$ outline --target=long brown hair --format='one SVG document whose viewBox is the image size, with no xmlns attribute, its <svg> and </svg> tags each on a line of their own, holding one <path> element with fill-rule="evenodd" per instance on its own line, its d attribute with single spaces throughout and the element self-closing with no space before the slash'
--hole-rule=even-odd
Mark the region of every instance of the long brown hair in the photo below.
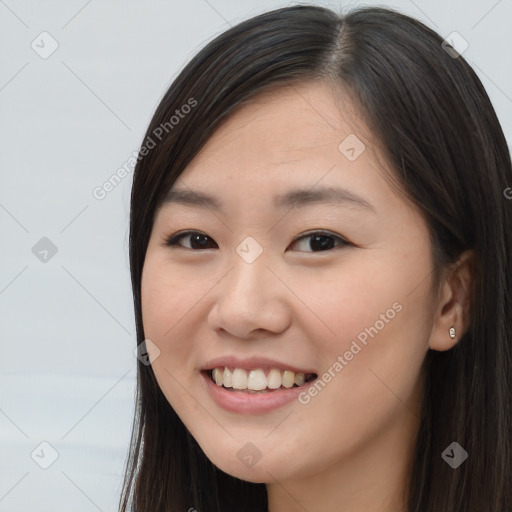
<svg viewBox="0 0 512 512">
<path fill-rule="evenodd" d="M 409 512 L 503 512 L 512 510 L 512 204 L 503 192 L 512 185 L 511 161 L 504 135 L 492 105 L 478 77 L 462 56 L 456 58 L 443 49 L 441 37 L 422 23 L 394 10 L 377 7 L 357 8 L 343 15 L 322 7 L 301 5 L 275 10 L 240 23 L 212 40 L 188 63 L 166 92 L 149 125 L 133 176 L 130 223 L 130 262 L 138 345 L 145 339 L 141 310 L 141 276 L 154 215 L 167 191 L 217 128 L 236 107 L 267 88 L 313 79 L 328 79 L 353 95 L 407 195 L 423 211 L 431 232 L 436 267 L 443 268 L 469 248 L 475 252 L 474 293 L 469 327 L 455 347 L 447 352 L 428 351 L 426 358 L 425 394 L 410 486 Z M 220 471 L 208 459 L 160 391 L 151 367 L 138 362 L 136 409 L 120 507 L 122 512 L 241 511 L 267 511 L 266 485 L 241 481 Z M 455 471 L 441 459 L 441 453 L 455 440 L 470 454 L 468 460 Z"/>
</svg>

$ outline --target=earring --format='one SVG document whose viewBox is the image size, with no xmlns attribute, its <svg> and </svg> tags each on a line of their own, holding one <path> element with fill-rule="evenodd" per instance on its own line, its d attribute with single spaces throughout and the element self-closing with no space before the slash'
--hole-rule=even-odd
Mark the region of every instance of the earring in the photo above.
<svg viewBox="0 0 512 512">
<path fill-rule="evenodd" d="M 455 328 L 453 325 L 449 330 L 449 334 L 452 339 L 456 338 L 455 337 Z"/>
</svg>

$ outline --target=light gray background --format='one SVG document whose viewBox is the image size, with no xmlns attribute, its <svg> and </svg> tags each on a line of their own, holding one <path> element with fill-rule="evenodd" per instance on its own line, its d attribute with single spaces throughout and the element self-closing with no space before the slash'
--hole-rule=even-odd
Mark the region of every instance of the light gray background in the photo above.
<svg viewBox="0 0 512 512">
<path fill-rule="evenodd" d="M 116 510 L 132 419 L 136 360 L 133 354 L 135 334 L 128 262 L 128 226 L 131 173 L 101 201 L 92 196 L 94 188 L 101 185 L 137 151 L 156 105 L 180 69 L 207 41 L 241 20 L 291 2 L 210 0 L 170 1 L 114 1 L 47 2 L 0 0 L 0 29 L 2 60 L 0 71 L 0 174 L 0 225 L 1 229 L 0 294 L 1 345 L 0 372 L 0 512 L 84 512 Z M 378 4 L 394 7 L 418 18 L 445 37 L 457 30 L 470 44 L 464 54 L 482 80 L 497 111 L 508 140 L 512 141 L 512 26 L 512 1 L 422 1 L 405 0 Z M 31 250 L 45 236 L 57 247 L 57 253 L 43 262 Z M 31 47 L 32 41 L 47 52 L 51 41 L 39 35 L 46 30 L 57 41 L 58 49 L 45 60 Z M 31 457 L 42 463 L 51 461 L 52 449 L 40 442 L 48 442 L 59 455 L 49 469 L 42 469 Z M 362 2 L 341 2 L 345 10 Z M 325 6 L 339 6 L 340 2 L 313 2 Z"/>
</svg>

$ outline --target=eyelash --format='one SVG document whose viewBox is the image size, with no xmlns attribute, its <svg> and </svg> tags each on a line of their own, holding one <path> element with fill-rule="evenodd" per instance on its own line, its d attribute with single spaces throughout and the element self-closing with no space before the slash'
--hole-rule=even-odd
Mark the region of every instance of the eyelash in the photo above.
<svg viewBox="0 0 512 512">
<path fill-rule="evenodd" d="M 301 252 L 326 252 L 340 247 L 352 245 L 347 240 L 339 236 L 329 232 L 321 230 L 306 233 L 295 239 L 292 244 L 311 237 L 314 235 L 318 235 L 328 237 L 337 240 L 342 243 L 332 248 L 322 251 L 298 251 Z M 203 235 L 211 240 L 211 237 L 199 231 L 187 231 L 175 234 L 167 238 L 164 245 L 170 247 L 175 247 L 177 246 L 192 251 L 203 250 L 205 249 L 195 249 L 181 246 L 177 243 L 182 239 L 194 234 Z"/>
</svg>

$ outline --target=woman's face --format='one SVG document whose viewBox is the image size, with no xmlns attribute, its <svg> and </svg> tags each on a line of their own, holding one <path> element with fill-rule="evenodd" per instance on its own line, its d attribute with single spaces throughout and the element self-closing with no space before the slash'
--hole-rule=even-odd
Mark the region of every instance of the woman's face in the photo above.
<svg viewBox="0 0 512 512">
<path fill-rule="evenodd" d="M 173 191 L 182 191 L 157 211 L 141 278 L 143 323 L 154 373 L 165 396 L 210 460 L 222 470 L 241 479 L 257 482 L 299 480 L 344 467 L 356 471 L 355 460 L 382 464 L 388 471 L 393 462 L 386 455 L 406 453 L 417 427 L 422 381 L 421 367 L 428 347 L 434 308 L 431 292 L 431 250 L 426 223 L 390 186 L 382 176 L 370 137 L 354 110 L 341 110 L 328 85 L 318 82 L 280 89 L 260 97 L 237 111 L 215 134 L 174 184 Z M 225 388 L 210 380 L 211 369 L 217 368 L 223 383 L 242 389 Z M 165 242 L 177 233 L 183 234 L 170 245 Z M 310 374 L 316 374 L 316 380 L 301 382 Z M 266 390 L 248 392 L 246 380 L 252 388 Z"/>
</svg>

